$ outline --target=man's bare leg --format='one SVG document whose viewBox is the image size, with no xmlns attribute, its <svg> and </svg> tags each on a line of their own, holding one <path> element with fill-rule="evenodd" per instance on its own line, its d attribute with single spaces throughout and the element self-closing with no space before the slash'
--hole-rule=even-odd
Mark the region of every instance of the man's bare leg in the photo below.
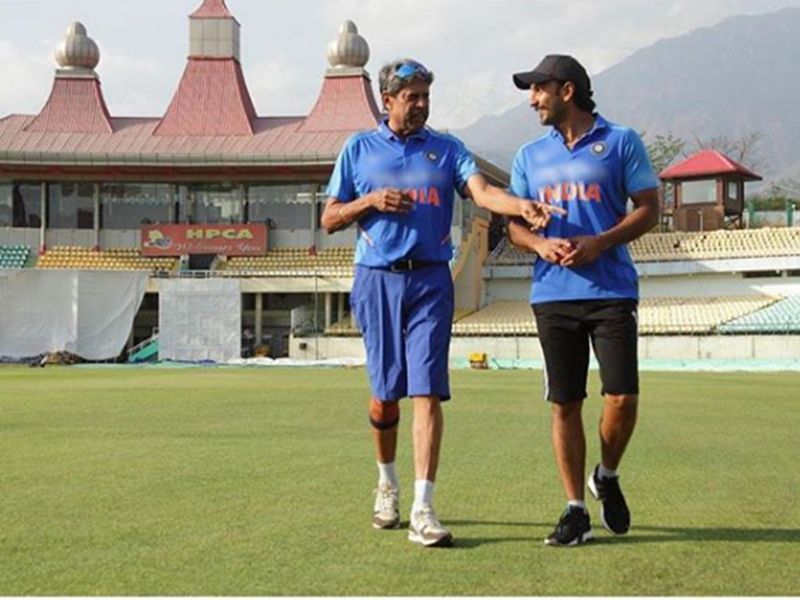
<svg viewBox="0 0 800 600">
<path fill-rule="evenodd" d="M 577 401 L 564 404 L 552 403 L 552 440 L 556 462 L 565 492 L 568 501 L 583 501 L 584 497 L 583 489 L 585 465 L 586 444 L 581 412 L 583 401 Z"/>
<path fill-rule="evenodd" d="M 377 529 L 392 529 L 400 526 L 399 505 L 399 487 L 395 464 L 398 425 L 399 421 L 399 405 L 397 401 L 386 401 L 382 402 L 375 398 L 370 398 L 369 414 L 376 454 L 379 477 L 373 513 L 373 527 Z"/>
<path fill-rule="evenodd" d="M 427 546 L 450 546 L 453 542 L 452 534 L 438 521 L 432 505 L 435 480 L 438 468 L 443 430 L 443 417 L 440 398 L 436 396 L 417 396 L 413 398 L 414 410 L 413 436 L 415 476 L 415 494 L 409 529 L 409 540 Z"/>
</svg>

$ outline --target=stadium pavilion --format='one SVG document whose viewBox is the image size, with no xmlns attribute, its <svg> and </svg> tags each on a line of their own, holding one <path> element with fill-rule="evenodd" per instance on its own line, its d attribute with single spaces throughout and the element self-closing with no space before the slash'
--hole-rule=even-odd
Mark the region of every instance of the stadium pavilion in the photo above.
<svg viewBox="0 0 800 600">
<path fill-rule="evenodd" d="M 224 359 L 255 348 L 274 356 L 317 358 L 363 355 L 357 327 L 348 314 L 354 228 L 330 236 L 319 229 L 325 186 L 340 148 L 353 132 L 374 127 L 381 116 L 366 69 L 370 48 L 353 23 L 346 20 L 327 48 L 328 69 L 321 73 L 321 91 L 307 116 L 257 116 L 240 63 L 240 25 L 222 0 L 205 0 L 189 18 L 189 54 L 184 72 L 165 114 L 156 118 L 110 116 L 96 70 L 101 52 L 81 23 L 72 23 L 55 55 L 58 63 L 50 96 L 37 115 L 10 115 L 0 120 L 0 286 L 15 286 L 9 272 L 39 275 L 38 289 L 55 290 L 58 273 L 111 273 L 143 276 L 141 294 L 114 300 L 132 305 L 128 322 L 116 325 L 125 332 L 133 356 L 185 359 Z M 642 355 L 667 358 L 790 357 L 800 356 L 800 230 L 795 228 L 652 233 L 631 245 L 642 278 Z M 456 257 L 452 264 L 457 306 L 452 355 L 457 358 L 479 350 L 509 361 L 537 358 L 540 353 L 527 299 L 531 259 L 503 242 L 489 249 L 489 215 L 466 202 L 457 203 L 452 228 Z M 496 185 L 508 182 L 506 172 L 478 157 L 481 169 Z M 197 349 L 214 346 L 221 337 L 227 350 L 205 355 Z M 122 279 L 104 283 L 115 292 L 124 285 Z M 100 283 L 86 278 L 83 289 L 99 289 Z M 37 319 L 44 309 L 15 318 Z M 691 186 L 702 186 L 703 176 L 695 175 Z M 743 183 L 734 189 L 741 204 Z M 703 209 L 703 197 L 691 209 Z"/>
<path fill-rule="evenodd" d="M 55 54 L 58 64 L 50 96 L 38 115 L 10 115 L 0 121 L 0 240 L 11 263 L 53 269 L 145 269 L 153 275 L 130 342 L 147 338 L 158 324 L 159 277 L 219 275 L 238 279 L 242 294 L 242 326 L 257 340 L 268 341 L 274 355 L 286 354 L 289 329 L 307 332 L 345 318 L 352 273 L 353 230 L 330 236 L 320 231 L 319 218 L 325 187 L 340 148 L 353 132 L 374 127 L 381 116 L 365 66 L 369 57 L 368 45 L 353 23 L 346 20 L 326 50 L 329 67 L 321 78 L 321 91 L 309 115 L 290 117 L 257 116 L 240 63 L 240 25 L 222 0 L 205 0 L 189 18 L 189 54 L 184 73 L 163 116 L 155 118 L 110 116 L 96 70 L 101 52 L 81 23 L 72 23 Z M 462 228 L 473 219 L 459 206 L 454 215 L 454 240 L 463 238 Z M 478 163 L 493 182 L 502 184 L 508 176 L 480 158 Z M 182 240 L 171 248 L 159 247 L 149 235 Z M 217 237 L 197 244 L 185 239 L 190 234 Z"/>
</svg>

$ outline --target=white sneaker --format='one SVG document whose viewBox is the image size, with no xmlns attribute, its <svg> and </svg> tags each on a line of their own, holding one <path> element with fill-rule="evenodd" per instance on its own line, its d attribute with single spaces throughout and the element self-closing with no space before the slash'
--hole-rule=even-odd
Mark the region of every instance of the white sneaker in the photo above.
<svg viewBox="0 0 800 600">
<path fill-rule="evenodd" d="M 399 505 L 399 492 L 397 488 L 388 483 L 379 484 L 375 492 L 375 499 L 373 515 L 373 527 L 377 529 L 393 529 L 398 528 L 400 524 Z"/>
<path fill-rule="evenodd" d="M 418 543 L 426 547 L 436 546 L 441 547 L 448 547 L 453 545 L 453 537 L 450 531 L 441 525 L 431 505 L 425 505 L 420 510 L 412 511 L 409 527 L 408 539 L 413 542 Z"/>
</svg>

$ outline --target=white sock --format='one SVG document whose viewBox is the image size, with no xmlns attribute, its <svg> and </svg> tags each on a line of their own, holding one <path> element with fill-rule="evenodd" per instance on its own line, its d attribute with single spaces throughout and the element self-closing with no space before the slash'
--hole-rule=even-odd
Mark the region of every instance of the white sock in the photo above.
<svg viewBox="0 0 800 600">
<path fill-rule="evenodd" d="M 434 489 L 434 483 L 427 480 L 415 480 L 414 489 L 415 487 L 414 503 L 413 501 L 412 511 L 420 510 L 424 505 L 432 505 L 432 500 Z"/>
<path fill-rule="evenodd" d="M 569 500 L 567 504 L 568 507 L 576 507 L 580 508 L 585 512 L 587 512 L 586 505 L 584 501 L 582 500 Z"/>
<path fill-rule="evenodd" d="M 608 469 L 600 462 L 598 469 L 598 478 L 611 478 L 618 477 L 618 473 L 617 470 L 612 470 Z"/>
<path fill-rule="evenodd" d="M 380 485 L 388 483 L 394 488 L 398 488 L 398 481 L 394 462 L 390 463 L 382 463 L 378 462 L 377 464 L 379 472 L 379 480 L 378 484 Z"/>
</svg>

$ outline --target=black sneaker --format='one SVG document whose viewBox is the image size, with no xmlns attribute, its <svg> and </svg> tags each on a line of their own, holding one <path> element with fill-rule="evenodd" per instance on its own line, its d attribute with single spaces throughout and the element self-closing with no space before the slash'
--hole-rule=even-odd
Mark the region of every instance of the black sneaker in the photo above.
<svg viewBox="0 0 800 600">
<path fill-rule="evenodd" d="M 586 542 L 594 538 L 592 531 L 589 516 L 586 511 L 576 506 L 568 506 L 562 514 L 558 523 L 552 533 L 545 539 L 544 544 L 554 546 L 575 546 Z"/>
<path fill-rule="evenodd" d="M 612 533 L 619 535 L 627 533 L 630 527 L 630 513 L 624 496 L 619 485 L 619 477 L 605 477 L 601 479 L 598 475 L 599 465 L 597 465 L 588 480 L 587 485 L 593 496 L 602 503 L 601 520 L 605 528 Z"/>
</svg>

